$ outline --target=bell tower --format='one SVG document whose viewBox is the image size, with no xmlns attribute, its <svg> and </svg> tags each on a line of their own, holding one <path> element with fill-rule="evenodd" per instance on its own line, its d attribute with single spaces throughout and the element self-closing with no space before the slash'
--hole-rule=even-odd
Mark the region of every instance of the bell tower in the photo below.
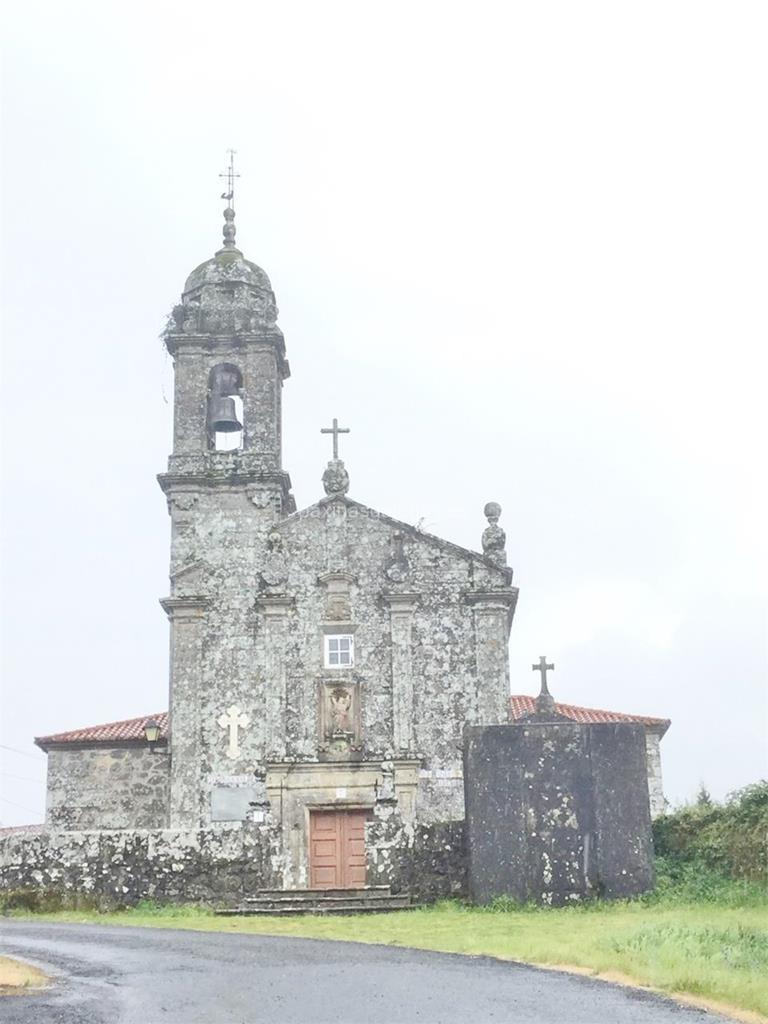
<svg viewBox="0 0 768 1024">
<path fill-rule="evenodd" d="M 205 822 L 210 797 L 205 782 L 217 769 L 212 751 L 219 745 L 217 718 L 225 706 L 243 702 L 252 686 L 254 581 L 263 562 L 271 526 L 295 509 L 289 477 L 282 467 L 281 392 L 289 373 L 283 335 L 276 323 L 278 307 L 266 272 L 245 258 L 235 244 L 234 171 L 230 161 L 222 246 L 215 255 L 191 272 L 163 336 L 174 365 L 174 414 L 173 447 L 166 472 L 158 476 L 171 516 L 170 596 L 161 601 L 171 623 L 170 691 L 171 827 L 196 827 Z"/>
</svg>

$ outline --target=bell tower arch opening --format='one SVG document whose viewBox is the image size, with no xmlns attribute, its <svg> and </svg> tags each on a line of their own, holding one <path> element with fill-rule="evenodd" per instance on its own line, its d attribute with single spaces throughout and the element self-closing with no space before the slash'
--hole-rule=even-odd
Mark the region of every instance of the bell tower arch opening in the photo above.
<svg viewBox="0 0 768 1024">
<path fill-rule="evenodd" d="M 233 364 L 225 362 L 214 366 L 209 373 L 207 399 L 207 438 L 209 450 L 222 451 L 233 451 L 245 448 L 243 385 L 241 370 Z"/>
</svg>

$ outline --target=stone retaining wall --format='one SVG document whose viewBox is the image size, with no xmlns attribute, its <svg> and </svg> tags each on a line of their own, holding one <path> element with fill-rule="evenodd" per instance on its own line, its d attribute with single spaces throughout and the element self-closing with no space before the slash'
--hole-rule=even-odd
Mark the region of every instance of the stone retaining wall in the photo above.
<svg viewBox="0 0 768 1024">
<path fill-rule="evenodd" d="M 409 892 L 422 901 L 453 897 L 464 897 L 467 893 L 467 856 L 464 820 L 425 824 L 406 824 L 394 810 L 389 816 L 379 814 L 367 827 L 368 867 L 368 883 L 374 885 L 388 884 L 394 892 Z"/>
<path fill-rule="evenodd" d="M 0 891 L 42 890 L 68 896 L 89 896 L 106 902 L 130 905 L 146 898 L 160 902 L 198 902 L 235 904 L 260 889 L 281 889 L 283 882 L 280 827 L 274 823 L 258 824 L 249 822 L 243 826 L 195 831 L 158 829 L 79 831 L 50 830 L 10 831 L 0 837 Z M 429 825 L 405 825 L 398 814 L 369 823 L 369 884 L 390 884 L 395 892 L 411 892 L 419 902 L 466 893 L 466 863 L 463 821 Z"/>
<path fill-rule="evenodd" d="M 35 835 L 12 833 L 0 838 L 0 890 L 41 889 L 68 895 L 87 895 L 129 905 L 148 898 L 162 902 L 189 901 L 232 902 L 261 888 L 279 887 L 280 866 L 277 857 L 277 830 L 273 825 L 250 825 L 234 830 L 180 831 L 176 830 L 42 831 Z"/>
</svg>

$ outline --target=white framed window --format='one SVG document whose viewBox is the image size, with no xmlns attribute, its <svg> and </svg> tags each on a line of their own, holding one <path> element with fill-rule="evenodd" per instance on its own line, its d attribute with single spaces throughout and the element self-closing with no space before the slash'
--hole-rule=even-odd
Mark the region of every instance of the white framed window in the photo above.
<svg viewBox="0 0 768 1024">
<path fill-rule="evenodd" d="M 354 639 L 352 635 L 344 634 L 331 634 L 324 637 L 324 662 L 326 668 L 338 668 L 351 667 L 354 663 Z"/>
</svg>

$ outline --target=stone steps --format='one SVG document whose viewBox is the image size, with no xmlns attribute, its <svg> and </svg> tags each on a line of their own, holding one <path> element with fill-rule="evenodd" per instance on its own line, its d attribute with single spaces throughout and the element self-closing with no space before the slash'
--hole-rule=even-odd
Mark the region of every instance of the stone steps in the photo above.
<svg viewBox="0 0 768 1024">
<path fill-rule="evenodd" d="M 374 886 L 369 887 L 350 889 L 338 888 L 314 889 L 276 890 L 261 889 L 256 891 L 255 895 L 245 897 L 244 902 L 249 903 L 260 902 L 265 899 L 272 900 L 312 901 L 317 900 L 329 900 L 338 898 L 347 900 L 356 899 L 378 899 L 390 897 L 392 895 L 390 886 Z"/>
<path fill-rule="evenodd" d="M 292 890 L 263 890 L 254 896 L 246 897 L 243 904 L 235 908 L 219 910 L 215 913 L 224 916 L 240 916 L 271 915 L 282 916 L 308 914 L 314 915 L 335 914 L 374 913 L 414 908 L 410 894 L 392 895 L 389 887 L 373 887 L 368 889 Z"/>
</svg>

